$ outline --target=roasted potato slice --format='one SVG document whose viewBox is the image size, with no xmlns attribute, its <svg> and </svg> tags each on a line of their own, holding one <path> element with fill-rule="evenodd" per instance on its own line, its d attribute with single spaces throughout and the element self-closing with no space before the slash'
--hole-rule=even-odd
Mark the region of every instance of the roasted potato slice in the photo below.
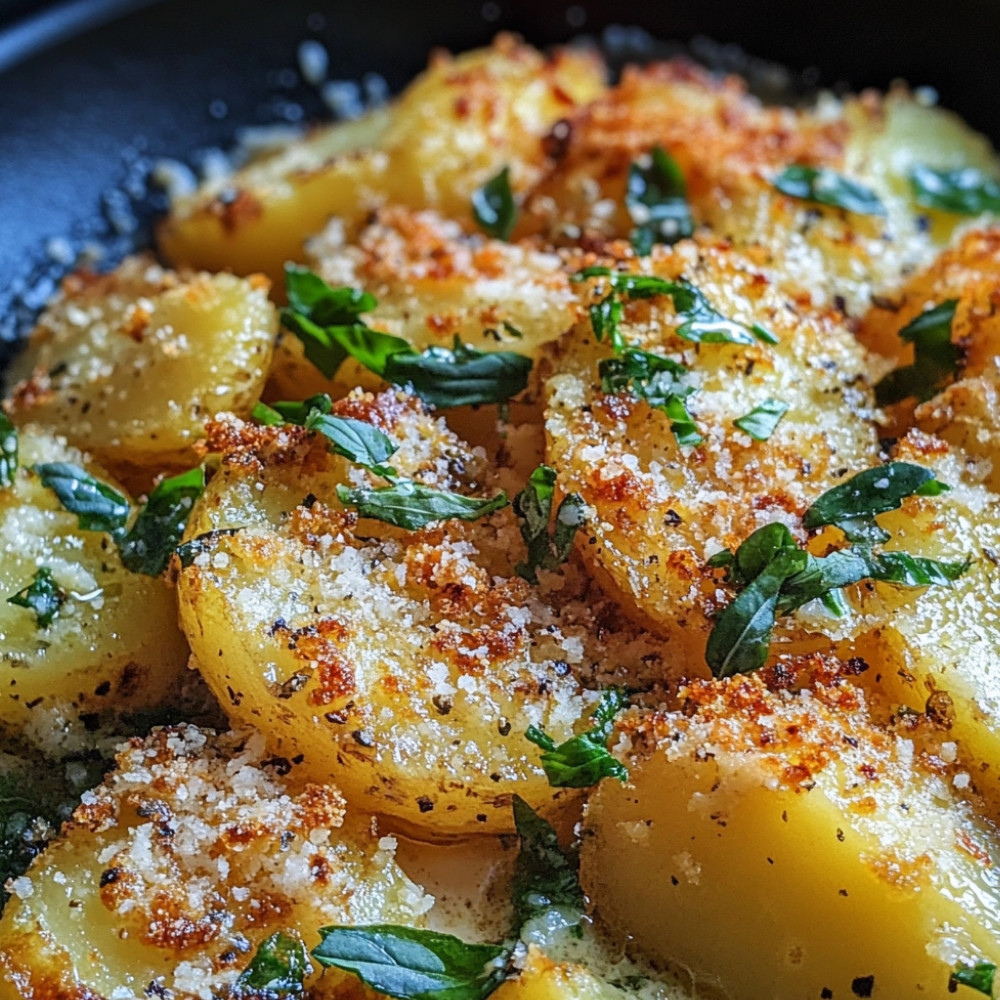
<svg viewBox="0 0 1000 1000">
<path fill-rule="evenodd" d="M 64 441 L 35 426 L 24 426 L 19 433 L 20 464 L 12 486 L 0 489 L 0 686 L 0 729 L 32 732 L 58 746 L 64 726 L 84 713 L 122 713 L 172 704 L 187 683 L 187 645 L 176 624 L 177 602 L 166 581 L 126 571 L 107 533 L 79 529 L 77 517 L 63 508 L 54 493 L 44 486 L 32 466 L 46 461 L 79 463 L 103 482 L 114 483 L 102 469 Z M 33 610 L 7 600 L 30 586 L 38 571 L 48 569 L 54 587 L 63 597 L 50 625 L 43 625 Z"/>
<path fill-rule="evenodd" d="M 355 227 L 376 205 L 393 201 L 414 208 L 433 208 L 472 227 L 472 193 L 507 166 L 515 191 L 522 191 L 538 177 L 546 156 L 543 139 L 555 123 L 603 90 L 604 66 L 592 51 L 563 49 L 548 57 L 504 34 L 491 47 L 457 56 L 436 55 L 429 66 L 388 109 L 359 122 L 325 127 L 278 155 L 262 160 L 178 203 L 159 231 L 159 247 L 173 262 L 212 269 L 228 268 L 244 274 L 260 270 L 279 283 L 286 260 L 302 261 L 304 240 L 323 229 L 332 215 Z"/>
<path fill-rule="evenodd" d="M 367 478 L 327 452 L 325 440 L 296 428 L 256 428 L 229 421 L 215 430 L 214 444 L 225 447 L 222 466 L 188 521 L 189 538 L 204 537 L 206 549 L 179 573 L 181 619 L 201 670 L 232 719 L 261 727 L 275 753 L 302 759 L 301 770 L 315 780 L 334 780 L 352 803 L 434 836 L 473 831 L 502 832 L 511 830 L 510 796 L 517 791 L 537 809 L 549 810 L 562 793 L 550 787 L 524 730 L 541 725 L 557 743 L 569 738 L 595 705 L 596 695 L 582 686 L 660 669 L 659 642 L 627 625 L 617 627 L 618 610 L 590 588 L 574 566 L 542 576 L 534 588 L 514 572 L 524 553 L 515 517 L 509 509 L 471 524 L 451 519 L 409 533 L 339 508 L 336 485 Z M 391 460 L 398 473 L 435 487 L 470 494 L 495 494 L 482 452 L 467 450 L 442 424 L 423 415 L 417 401 L 391 391 L 376 397 L 353 395 L 334 409 L 379 426 L 401 446 Z"/>
<path fill-rule="evenodd" d="M 14 897 L 0 921 L 0 997 L 108 997 L 162 994 L 184 997 L 229 996 L 241 971 L 249 964 L 259 943 L 278 929 L 300 934 L 309 947 L 318 942 L 320 926 L 336 923 L 419 923 L 432 902 L 393 863 L 394 840 L 375 835 L 369 822 L 345 817 L 344 800 L 335 787 L 296 783 L 289 761 L 264 760 L 264 741 L 259 735 L 214 733 L 186 726 L 157 730 L 146 740 L 135 738 L 118 756 L 118 769 L 96 790 L 87 794 L 64 833 L 12 886 Z"/>
<path fill-rule="evenodd" d="M 793 1000 L 825 996 L 947 997 L 950 973 L 957 963 L 996 962 L 1000 954 L 1000 880 L 990 860 L 1000 848 L 996 835 L 948 786 L 957 775 L 933 755 L 923 756 L 906 734 L 878 730 L 869 721 L 861 692 L 851 685 L 815 686 L 799 694 L 773 692 L 756 676 L 691 686 L 685 712 L 626 718 L 620 747 L 630 766 L 630 783 L 602 782 L 587 807 L 581 873 L 597 915 L 614 938 L 658 964 L 667 963 L 692 975 L 696 992 L 750 1000 Z"/>
<path fill-rule="evenodd" d="M 949 114 L 918 103 L 901 90 L 882 100 L 872 93 L 840 103 L 830 99 L 809 110 L 765 105 L 747 95 L 742 80 L 715 77 L 683 60 L 626 70 L 619 84 L 569 118 L 552 143 L 554 164 L 549 174 L 528 194 L 518 234 L 536 232 L 559 242 L 578 242 L 581 230 L 590 243 L 628 235 L 641 219 L 631 215 L 625 202 L 631 167 L 660 147 L 674 158 L 684 177 L 694 221 L 741 245 L 761 245 L 772 255 L 780 280 L 800 297 L 824 305 L 835 304 L 857 317 L 868 308 L 871 296 L 895 286 L 913 267 L 928 262 L 954 229 L 956 218 L 939 215 L 932 227 L 910 197 L 907 174 L 916 163 L 938 167 L 969 164 L 997 173 L 997 159 L 987 142 Z M 777 191 L 772 182 L 787 167 L 798 163 L 836 171 L 873 189 L 885 214 L 861 214 L 793 198 Z"/>
<path fill-rule="evenodd" d="M 691 675 L 704 669 L 704 651 L 712 615 L 719 605 L 718 575 L 705 566 L 709 556 L 740 543 L 759 526 L 779 519 L 791 525 L 812 500 L 848 472 L 876 464 L 877 449 L 865 354 L 833 312 L 808 311 L 787 300 L 772 283 L 770 270 L 720 244 L 686 242 L 654 254 L 644 271 L 669 280 L 686 277 L 724 317 L 767 326 L 777 338 L 776 344 L 687 343 L 676 334 L 680 321 L 667 295 L 625 303 L 620 333 L 626 343 L 686 364 L 691 373 L 683 378 L 697 390 L 686 402 L 703 442 L 692 448 L 680 446 L 672 429 L 673 418 L 628 391 L 603 392 L 597 364 L 613 357 L 607 342 L 598 343 L 590 321 L 581 322 L 559 347 L 555 373 L 547 380 L 547 454 L 567 490 L 579 492 L 594 512 L 579 551 L 621 603 L 666 634 L 668 661 Z M 768 440 L 754 440 L 733 423 L 770 398 L 789 406 Z M 596 301 L 606 294 L 606 278 L 592 279 Z"/>
<path fill-rule="evenodd" d="M 133 479 L 142 488 L 163 468 L 187 468 L 197 462 L 193 446 L 203 435 L 204 421 L 224 410 L 246 415 L 259 398 L 269 365 L 276 331 L 276 318 L 264 279 L 238 279 L 231 275 L 179 274 L 164 270 L 149 257 L 133 257 L 107 276 L 77 275 L 67 280 L 61 296 L 45 312 L 8 377 L 12 395 L 6 407 L 16 422 L 32 421 L 47 426 L 90 453 L 119 476 Z"/>
</svg>

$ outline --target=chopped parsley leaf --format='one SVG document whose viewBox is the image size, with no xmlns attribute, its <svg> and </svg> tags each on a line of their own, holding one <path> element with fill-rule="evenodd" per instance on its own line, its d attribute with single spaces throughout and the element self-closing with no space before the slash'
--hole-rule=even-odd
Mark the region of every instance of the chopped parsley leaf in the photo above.
<svg viewBox="0 0 1000 1000">
<path fill-rule="evenodd" d="M 32 582 L 20 591 L 7 599 L 8 603 L 29 609 L 34 613 L 37 627 L 44 629 L 49 627 L 58 615 L 60 609 L 66 600 L 67 594 L 54 580 L 51 569 L 46 566 L 40 566 L 34 575 Z"/>
<path fill-rule="evenodd" d="M 473 192 L 471 203 L 474 218 L 481 230 L 489 236 L 504 241 L 508 241 L 517 219 L 517 207 L 511 189 L 509 167 L 505 165 L 499 173 Z"/>
<path fill-rule="evenodd" d="M 527 561 L 517 565 L 516 572 L 531 583 L 537 583 L 537 568 L 554 570 L 564 563 L 568 557 L 577 531 L 585 522 L 583 498 L 577 493 L 570 493 L 563 497 L 556 511 L 555 524 L 551 534 L 549 530 L 556 477 L 555 469 L 540 464 L 532 473 L 526 486 L 514 499 L 513 507 L 520 521 L 520 531 L 528 552 Z"/>
</svg>

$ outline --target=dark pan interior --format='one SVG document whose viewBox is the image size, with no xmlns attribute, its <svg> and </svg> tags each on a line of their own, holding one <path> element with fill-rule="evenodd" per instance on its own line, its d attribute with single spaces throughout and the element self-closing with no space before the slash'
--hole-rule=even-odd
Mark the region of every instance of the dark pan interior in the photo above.
<svg viewBox="0 0 1000 1000">
<path fill-rule="evenodd" d="M 367 0 L 363 3 L 281 0 L 70 0 L 55 4 L 0 0 L 0 309 L 0 363 L 67 266 L 68 258 L 90 243 L 106 248 L 106 262 L 148 239 L 148 223 L 164 203 L 144 182 L 150 162 L 164 155 L 195 163 L 207 148 L 230 145 L 238 126 L 326 115 L 316 92 L 295 74 L 297 44 L 310 36 L 321 40 L 331 55 L 330 77 L 359 81 L 366 72 L 379 73 L 395 91 L 421 69 L 432 46 L 458 50 L 486 42 L 499 29 L 515 30 L 542 46 L 586 33 L 599 38 L 613 24 L 637 25 L 654 37 L 687 43 L 706 36 L 720 45 L 693 44 L 715 62 L 741 69 L 746 59 L 733 47 L 790 68 L 793 78 L 806 84 L 886 87 L 894 77 L 937 88 L 943 102 L 996 139 L 1000 138 L 999 67 L 994 44 L 1000 11 L 991 0 L 810 3 L 799 0 L 674 0 L 656 5 L 587 0 L 570 4 L 531 0 Z M 633 30 L 604 36 L 642 53 L 642 36 Z"/>
</svg>

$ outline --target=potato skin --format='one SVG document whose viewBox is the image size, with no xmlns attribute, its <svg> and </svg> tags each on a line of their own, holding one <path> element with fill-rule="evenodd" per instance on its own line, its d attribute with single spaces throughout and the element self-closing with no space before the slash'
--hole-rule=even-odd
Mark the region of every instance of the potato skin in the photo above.
<svg viewBox="0 0 1000 1000">
<path fill-rule="evenodd" d="M 221 734 L 186 726 L 155 730 L 146 740 L 134 738 L 118 756 L 118 769 L 100 787 L 86 795 L 60 840 L 46 850 L 14 887 L 15 897 L 0 920 L 0 998 L 99 1000 L 116 997 L 122 987 L 138 997 L 160 987 L 179 1000 L 236 995 L 232 985 L 262 940 L 279 928 L 299 932 L 309 948 L 319 942 L 318 928 L 327 924 L 393 922 L 419 925 L 431 902 L 393 863 L 394 840 L 378 837 L 361 817 L 345 822 L 344 800 L 336 788 L 286 783 L 290 762 L 264 761 L 264 742 L 258 734 Z"/>
<path fill-rule="evenodd" d="M 511 795 L 514 791 L 545 812 L 564 794 L 550 787 L 537 760 L 540 752 L 524 735 L 529 725 L 541 725 L 559 743 L 586 721 L 597 695 L 582 685 L 600 683 L 601 671 L 648 670 L 660 661 L 657 636 L 644 637 L 626 623 L 605 641 L 600 623 L 618 612 L 567 568 L 534 589 L 513 571 L 524 552 L 515 518 L 509 509 L 472 524 L 447 520 L 410 533 L 361 519 L 337 506 L 335 484 L 351 479 L 351 470 L 298 428 L 258 429 L 229 422 L 224 429 L 234 443 L 188 524 L 189 536 L 239 527 L 235 534 L 212 535 L 210 549 L 179 573 L 181 620 L 203 674 L 233 720 L 255 724 L 266 733 L 274 752 L 290 758 L 303 755 L 302 770 L 314 780 L 334 779 L 353 805 L 382 813 L 428 836 L 512 830 Z M 417 401 L 391 391 L 374 398 L 354 394 L 335 410 L 376 423 L 402 445 L 391 461 L 401 474 L 469 495 L 492 495 L 482 453 L 467 450 L 438 422 L 423 416 Z"/>
<path fill-rule="evenodd" d="M 95 463 L 61 439 L 38 427 L 24 426 L 19 433 L 20 462 L 14 485 L 0 491 L 0 724 L 5 731 L 32 731 L 35 738 L 45 738 L 46 721 L 56 730 L 87 711 L 119 713 L 161 707 L 174 702 L 187 682 L 188 647 L 176 623 L 176 598 L 164 581 L 126 571 L 106 533 L 80 530 L 76 516 L 65 510 L 31 467 L 34 463 L 55 461 L 80 463 L 99 479 L 115 486 L 114 480 Z M 33 612 L 5 600 L 29 585 L 39 566 L 49 566 L 57 585 L 70 594 L 49 628 L 38 628 Z"/>
<path fill-rule="evenodd" d="M 128 258 L 116 271 L 104 276 L 80 274 L 67 279 L 61 296 L 48 307 L 30 336 L 28 347 L 11 369 L 11 396 L 6 408 L 16 423 L 31 421 L 47 426 L 94 456 L 118 476 L 147 489 L 152 476 L 166 469 L 188 468 L 199 461 L 193 446 L 203 435 L 204 421 L 224 410 L 247 416 L 260 395 L 272 353 L 277 322 L 274 308 L 267 299 L 268 283 L 259 277 L 243 281 L 227 274 L 177 274 L 163 269 L 147 256 Z"/>
<path fill-rule="evenodd" d="M 757 675 L 687 688 L 684 713 L 629 717 L 623 725 L 622 747 L 630 768 L 630 784 L 602 783 L 587 807 L 580 874 L 598 915 L 610 933 L 655 963 L 669 963 L 691 975 L 699 996 L 703 987 L 740 1000 L 799 1000 L 832 992 L 833 996 L 947 997 L 951 968 L 998 955 L 1000 935 L 997 911 L 1000 883 L 989 859 L 994 834 L 947 786 L 953 774 L 934 753 L 923 755 L 911 732 L 888 732 L 871 724 L 860 691 L 847 684 L 815 685 L 801 694 L 771 692 Z"/>
</svg>

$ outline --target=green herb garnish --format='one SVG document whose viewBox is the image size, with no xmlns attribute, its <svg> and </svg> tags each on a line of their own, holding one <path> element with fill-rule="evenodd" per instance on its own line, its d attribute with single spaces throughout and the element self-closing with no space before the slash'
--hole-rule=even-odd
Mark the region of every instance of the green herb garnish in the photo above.
<svg viewBox="0 0 1000 1000">
<path fill-rule="evenodd" d="M 924 165 L 915 165 L 909 175 L 910 188 L 915 200 L 920 206 L 954 214 L 967 215 L 978 215 L 984 213 L 1000 213 L 1000 181 L 979 169 L 974 167 L 938 170 Z"/>
<path fill-rule="evenodd" d="M 627 391 L 667 414 L 671 421 L 670 428 L 681 447 L 695 447 L 704 440 L 687 408 L 686 399 L 695 392 L 695 387 L 685 383 L 682 378 L 690 373 L 686 366 L 669 358 L 635 348 L 623 348 L 620 357 L 600 360 L 598 368 L 604 393 L 619 393 Z"/>
<path fill-rule="evenodd" d="M 931 471 L 921 466 L 904 462 L 893 462 L 863 471 L 822 494 L 808 509 L 803 518 L 803 527 L 812 530 L 828 525 L 833 525 L 841 529 L 850 541 L 864 543 L 881 543 L 889 540 L 890 535 L 875 522 L 875 516 L 899 508 L 905 498 L 913 495 L 924 496 L 936 496 L 950 488 L 937 480 Z"/>
<path fill-rule="evenodd" d="M 269 1000 L 278 1000 L 303 994 L 305 978 L 313 971 L 307 948 L 297 936 L 279 930 L 260 943 L 252 960 L 236 981 L 232 991 L 235 998 L 247 997 L 256 1000 L 265 996 Z"/>
<path fill-rule="evenodd" d="M 961 349 L 951 341 L 951 328 L 958 300 L 947 300 L 922 313 L 899 331 L 899 338 L 914 345 L 914 363 L 894 370 L 875 385 L 876 402 L 882 407 L 912 397 L 922 402 L 936 394 L 956 377 L 962 358 Z"/>
<path fill-rule="evenodd" d="M 623 781 L 627 780 L 627 771 L 624 765 L 610 754 L 606 744 L 612 732 L 615 716 L 628 705 L 628 695 L 622 688 L 607 688 L 602 694 L 593 714 L 594 727 L 557 746 L 552 738 L 537 726 L 530 726 L 526 732 L 526 738 L 544 750 L 540 760 L 550 784 L 554 787 L 584 788 L 593 786 L 605 777 L 614 777 Z"/>
<path fill-rule="evenodd" d="M 73 463 L 57 462 L 37 464 L 32 469 L 38 474 L 44 486 L 53 490 L 64 508 L 77 516 L 78 525 L 82 530 L 107 531 L 117 542 L 124 536 L 131 509 L 128 499 L 112 487 L 99 481 L 83 468 Z"/>
<path fill-rule="evenodd" d="M 487 235 L 504 241 L 508 241 L 517 219 L 517 208 L 510 185 L 509 167 L 505 166 L 497 175 L 473 192 L 471 200 L 473 215 L 478 225 Z"/>
<path fill-rule="evenodd" d="M 484 352 L 465 344 L 456 335 L 452 348 L 430 347 L 421 352 L 395 352 L 387 359 L 384 377 L 394 384 L 408 386 L 429 405 L 438 408 L 506 402 L 525 389 L 533 360 L 523 355 L 509 351 Z"/>
<path fill-rule="evenodd" d="M 80 529 L 107 532 L 118 546 L 123 565 L 132 572 L 155 576 L 164 571 L 183 532 L 191 508 L 204 489 L 204 472 L 200 467 L 164 480 L 153 490 L 130 531 L 128 524 L 132 510 L 127 498 L 109 485 L 102 483 L 81 467 L 71 463 L 44 463 L 33 466 L 44 486 L 53 490 L 64 508 L 77 516 Z"/>
<path fill-rule="evenodd" d="M 409 530 L 416 530 L 436 521 L 454 518 L 467 521 L 476 520 L 505 507 L 509 502 L 506 494 L 502 491 L 492 498 L 480 499 L 440 490 L 409 480 L 399 480 L 386 487 L 371 487 L 349 488 L 341 485 L 337 486 L 338 497 L 343 505 L 355 508 L 360 516 L 376 519 Z"/>
<path fill-rule="evenodd" d="M 556 470 L 541 464 L 532 473 L 526 486 L 514 499 L 513 507 L 520 521 L 520 531 L 528 552 L 527 561 L 517 565 L 516 572 L 531 583 L 537 583 L 537 568 L 554 570 L 564 563 L 568 557 L 577 531 L 585 522 L 583 498 L 577 492 L 565 495 L 557 508 L 554 527 L 551 534 L 549 530 L 556 477 Z"/>
<path fill-rule="evenodd" d="M 986 996 L 992 997 L 994 981 L 997 968 L 995 964 L 987 962 L 980 962 L 970 966 L 962 964 L 957 965 L 950 975 L 948 987 L 950 992 L 954 992 L 958 985 L 969 987 Z"/>
<path fill-rule="evenodd" d="M 7 599 L 8 603 L 29 609 L 34 613 L 37 627 L 48 628 L 57 616 L 67 597 L 66 592 L 55 583 L 50 567 L 42 566 L 37 569 L 31 583 L 17 593 Z"/>
<path fill-rule="evenodd" d="M 937 495 L 945 488 L 928 470 L 903 462 L 864 471 L 825 493 L 807 511 L 803 524 L 810 529 L 835 524 L 854 544 L 818 558 L 799 546 L 786 525 L 776 523 L 764 526 L 749 536 L 734 553 L 726 549 L 708 560 L 709 567 L 726 569 L 727 582 L 741 591 L 717 618 L 706 647 L 706 660 L 715 677 L 725 677 L 753 671 L 765 664 L 776 620 L 819 598 L 834 615 L 845 611 L 841 588 L 869 579 L 904 586 L 951 585 L 970 565 L 969 561 L 951 564 L 900 552 L 873 552 L 872 543 L 887 541 L 890 535 L 876 524 L 874 516 L 899 507 L 906 495 Z"/>
<path fill-rule="evenodd" d="M 4 412 L 0 411 L 0 489 L 12 486 L 18 464 L 18 434 L 17 429 Z"/>
<path fill-rule="evenodd" d="M 350 357 L 375 374 L 393 384 L 409 387 L 429 405 L 438 408 L 505 402 L 525 389 L 532 364 L 531 359 L 511 351 L 484 352 L 465 344 L 456 337 L 452 348 L 433 346 L 418 352 L 404 339 L 372 329 L 359 317 L 378 306 L 373 295 L 348 288 L 331 288 L 322 278 L 305 269 L 291 265 L 286 267 L 286 282 L 290 306 L 282 311 L 282 323 L 303 342 L 306 356 L 326 377 L 331 378 L 344 360 Z M 262 423 L 275 422 L 262 403 L 257 408 Z M 294 422 L 288 411 L 277 410 Z"/>
<path fill-rule="evenodd" d="M 651 151 L 648 166 L 635 161 L 630 167 L 625 202 L 635 227 L 630 234 L 631 245 L 638 256 L 647 256 L 655 243 L 671 244 L 691 235 L 694 228 L 690 208 L 687 201 L 685 179 L 674 158 L 661 147 L 657 146 Z"/>
<path fill-rule="evenodd" d="M 745 415 L 734 420 L 734 425 L 746 433 L 756 441 L 766 441 L 772 436 L 780 420 L 789 408 L 788 404 L 782 401 L 769 398 L 754 408 Z"/>
<path fill-rule="evenodd" d="M 519 929 L 529 920 L 555 907 L 577 910 L 581 919 L 586 907 L 585 897 L 579 882 L 576 859 L 561 848 L 554 829 L 547 821 L 537 815 L 519 795 L 513 795 L 513 810 L 516 830 L 522 840 L 511 884 L 516 925 Z"/>
<path fill-rule="evenodd" d="M 578 271 L 572 278 L 576 281 L 606 277 L 610 290 L 603 299 L 590 307 L 590 317 L 596 339 L 609 341 L 613 349 L 620 351 L 626 345 L 618 328 L 622 318 L 622 299 L 634 300 L 665 296 L 671 297 L 677 317 L 682 321 L 674 333 L 692 343 L 730 343 L 751 345 L 758 341 L 773 344 L 778 342 L 776 336 L 760 324 L 749 325 L 725 317 L 715 309 L 701 291 L 684 279 L 673 281 L 650 275 L 613 272 L 606 267 L 596 266 Z"/>
<path fill-rule="evenodd" d="M 785 194 L 802 200 L 847 210 L 856 214 L 882 216 L 887 212 L 879 198 L 869 187 L 845 177 L 827 168 L 802 165 L 792 165 L 785 168 L 772 182 L 775 188 Z"/>
<path fill-rule="evenodd" d="M 505 967 L 511 953 L 507 945 L 469 944 L 451 935 L 426 930 L 390 925 L 369 925 L 356 927 L 332 926 L 320 928 L 321 943 L 312 950 L 312 957 L 322 965 L 335 967 L 354 974 L 369 987 L 399 1000 L 483 1000 L 498 987 L 506 975 Z"/>
<path fill-rule="evenodd" d="M 173 477 L 166 478 L 155 487 L 131 528 L 119 541 L 119 550 L 123 565 L 130 571 L 156 577 L 168 567 L 171 557 L 182 538 L 187 520 L 194 504 L 204 491 L 205 477 L 203 468 L 199 467 Z"/>
</svg>

